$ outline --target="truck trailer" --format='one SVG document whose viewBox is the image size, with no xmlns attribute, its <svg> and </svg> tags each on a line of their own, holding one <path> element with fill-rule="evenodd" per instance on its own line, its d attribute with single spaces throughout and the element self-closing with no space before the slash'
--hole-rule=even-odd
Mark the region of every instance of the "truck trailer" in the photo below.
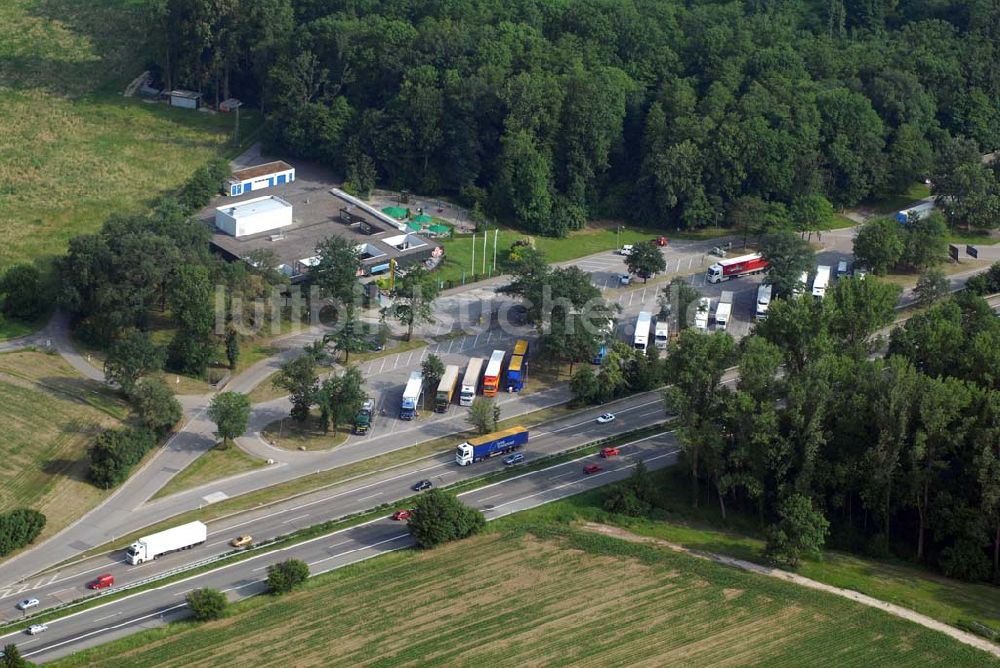
<svg viewBox="0 0 1000 668">
<path fill-rule="evenodd" d="M 372 426 L 374 413 L 375 403 L 373 399 L 369 398 L 363 402 L 362 406 L 354 420 L 354 424 L 353 433 L 358 435 L 367 433 Z"/>
<path fill-rule="evenodd" d="M 773 292 L 773 288 L 771 284 L 762 284 L 758 287 L 755 311 L 755 319 L 760 320 L 766 319 Z"/>
<path fill-rule="evenodd" d="M 701 297 L 697 302 L 696 310 L 694 320 L 694 325 L 697 330 L 706 331 L 708 330 L 709 315 L 711 310 L 711 299 L 708 297 Z"/>
<path fill-rule="evenodd" d="M 487 397 L 495 397 L 498 392 L 503 370 L 503 364 L 506 356 L 506 352 L 502 350 L 494 350 L 491 355 L 484 374 L 483 385 L 483 395 Z"/>
<path fill-rule="evenodd" d="M 529 433 L 527 427 L 517 426 L 511 428 L 471 439 L 457 446 L 456 453 L 456 464 L 463 466 L 497 455 L 505 454 L 523 447 L 528 441 Z"/>
<path fill-rule="evenodd" d="M 485 360 L 481 358 L 471 358 L 462 381 L 459 402 L 461 406 L 471 406 L 476 396 L 483 367 Z"/>
<path fill-rule="evenodd" d="M 152 560 L 169 553 L 190 548 L 205 542 L 207 537 L 207 526 L 199 521 L 195 521 L 140 538 L 126 550 L 126 560 L 134 566 Z"/>
<path fill-rule="evenodd" d="M 527 373 L 529 345 L 527 340 L 523 340 L 516 341 L 506 373 L 506 386 L 508 392 L 518 392 L 523 389 Z"/>
<path fill-rule="evenodd" d="M 729 321 L 731 317 L 733 297 L 732 291 L 722 291 L 720 297 L 716 310 L 715 319 L 716 328 L 720 330 L 726 330 Z"/>
<path fill-rule="evenodd" d="M 456 365 L 447 365 L 444 373 L 438 385 L 435 397 L 434 410 L 440 413 L 446 412 L 451 403 L 459 378 L 459 367 Z"/>
<path fill-rule="evenodd" d="M 769 265 L 767 261 L 759 252 L 732 258 L 720 260 L 708 268 L 706 276 L 709 283 L 716 283 L 765 271 Z"/>
<path fill-rule="evenodd" d="M 669 341 L 669 323 L 664 318 L 663 320 L 657 319 L 655 323 L 654 332 L 654 345 L 656 349 L 661 350 L 667 349 Z"/>
<path fill-rule="evenodd" d="M 416 417 L 417 405 L 422 395 L 423 389 L 423 379 L 421 371 L 412 371 L 403 392 L 400 411 L 400 418 L 404 420 L 412 420 Z"/>
<path fill-rule="evenodd" d="M 636 323 L 633 341 L 633 347 L 638 350 L 646 351 L 648 345 L 652 319 L 651 312 L 641 311 L 638 315 Z"/>
<path fill-rule="evenodd" d="M 813 298 L 822 299 L 825 295 L 826 290 L 830 281 L 831 266 L 819 265 L 817 268 L 816 276 L 813 283 L 812 292 Z"/>
</svg>

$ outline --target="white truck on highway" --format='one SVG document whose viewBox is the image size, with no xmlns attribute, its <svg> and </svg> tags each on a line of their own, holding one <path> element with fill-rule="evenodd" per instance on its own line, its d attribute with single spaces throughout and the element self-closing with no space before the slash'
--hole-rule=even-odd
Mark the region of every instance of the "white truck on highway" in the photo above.
<svg viewBox="0 0 1000 668">
<path fill-rule="evenodd" d="M 711 309 L 711 299 L 707 297 L 701 297 L 697 303 L 694 321 L 695 328 L 702 331 L 708 331 L 709 316 Z"/>
<path fill-rule="evenodd" d="M 190 548 L 205 542 L 207 535 L 207 526 L 199 520 L 168 529 L 139 539 L 126 550 L 126 560 L 133 565 L 141 564 L 146 561 L 153 560 L 165 554 Z"/>
<path fill-rule="evenodd" d="M 771 284 L 762 284 L 758 287 L 756 304 L 755 317 L 758 321 L 766 319 L 773 292 L 773 288 Z"/>
<path fill-rule="evenodd" d="M 819 265 L 817 268 L 816 276 L 813 283 L 812 292 L 813 298 L 822 299 L 825 295 L 826 290 L 830 281 L 831 266 Z"/>
<path fill-rule="evenodd" d="M 733 298 L 733 292 L 729 291 L 722 291 L 720 297 L 716 310 L 715 318 L 716 328 L 719 330 L 726 330 L 731 317 Z"/>
</svg>

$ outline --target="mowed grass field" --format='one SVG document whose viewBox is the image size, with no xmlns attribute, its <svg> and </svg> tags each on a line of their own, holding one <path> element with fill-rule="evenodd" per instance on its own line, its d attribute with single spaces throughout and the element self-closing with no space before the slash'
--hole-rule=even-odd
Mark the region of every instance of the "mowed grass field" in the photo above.
<svg viewBox="0 0 1000 668">
<path fill-rule="evenodd" d="M 81 377 L 60 357 L 38 352 L 20 352 L 0 355 L 0 404 L 3 408 L 3 436 L 0 440 L 0 511 L 23 506 L 37 509 L 48 517 L 42 537 L 50 536 L 92 507 L 107 494 L 86 482 L 87 462 L 86 449 L 100 429 L 117 426 L 127 414 L 127 409 L 113 394 L 99 384 Z"/>
<path fill-rule="evenodd" d="M 144 69 L 141 39 L 145 29 L 140 11 L 152 0 L 6 0 L 0 3 L 0 115 L 4 126 L 0 136 L 0 271 L 16 262 L 48 259 L 62 252 L 73 235 L 95 231 L 111 213 L 141 211 L 153 197 L 179 187 L 195 169 L 223 151 L 231 133 L 233 118 L 172 108 L 121 96 L 126 85 Z M 240 119 L 248 133 L 256 122 L 251 112 Z"/>
<path fill-rule="evenodd" d="M 944 636 L 852 602 L 754 574 L 745 573 L 652 546 L 636 544 L 583 531 L 531 512 L 499 521 L 489 533 L 427 552 L 407 551 L 384 556 L 312 579 L 303 590 L 281 598 L 259 597 L 239 604 L 228 618 L 203 625 L 183 623 L 148 631 L 51 664 L 58 667 L 139 665 L 176 666 L 330 666 L 465 666 L 750 665 L 787 666 L 842 665 L 944 666 L 1000 666 L 993 658 Z"/>
</svg>

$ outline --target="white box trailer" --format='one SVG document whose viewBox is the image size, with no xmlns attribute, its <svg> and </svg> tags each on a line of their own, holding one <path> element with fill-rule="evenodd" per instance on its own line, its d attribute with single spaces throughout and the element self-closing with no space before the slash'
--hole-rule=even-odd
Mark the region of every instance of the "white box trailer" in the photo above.
<svg viewBox="0 0 1000 668">
<path fill-rule="evenodd" d="M 720 330 L 726 330 L 732 313 L 733 293 L 730 291 L 723 291 L 720 296 L 720 299 L 716 309 L 715 320 L 716 328 Z"/>
<path fill-rule="evenodd" d="M 471 406 L 476 396 L 482 373 L 483 366 L 486 360 L 483 358 L 474 358 L 470 360 L 462 381 L 460 392 L 460 406 Z"/>
<path fill-rule="evenodd" d="M 669 326 L 667 321 L 658 319 L 655 324 L 654 333 L 654 344 L 657 349 L 662 350 L 667 349 L 669 341 Z"/>
<path fill-rule="evenodd" d="M 709 316 L 711 309 L 711 299 L 707 297 L 702 297 L 698 300 L 695 314 L 694 323 L 695 328 L 702 331 L 707 331 L 708 329 Z"/>
<path fill-rule="evenodd" d="M 126 550 L 126 560 L 133 565 L 137 565 L 168 553 L 191 548 L 205 542 L 207 535 L 207 526 L 200 521 L 196 521 L 159 532 L 139 539 Z"/>
<path fill-rule="evenodd" d="M 772 284 L 762 284 L 758 287 L 755 311 L 755 318 L 758 320 L 763 320 L 766 318 L 770 303 L 772 299 L 773 289 Z"/>
<path fill-rule="evenodd" d="M 652 316 L 650 312 L 642 311 L 638 314 L 633 340 L 633 347 L 638 350 L 646 351 L 648 344 L 649 335 L 651 326 Z"/>
<path fill-rule="evenodd" d="M 830 279 L 831 267 L 824 265 L 818 265 L 816 276 L 813 283 L 812 294 L 816 299 L 822 299 L 825 295 L 826 290 L 829 285 Z"/>
</svg>

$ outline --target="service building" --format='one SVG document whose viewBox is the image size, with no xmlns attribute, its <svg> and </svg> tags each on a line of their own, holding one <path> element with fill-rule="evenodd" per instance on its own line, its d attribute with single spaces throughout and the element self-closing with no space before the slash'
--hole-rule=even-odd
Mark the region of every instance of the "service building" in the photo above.
<svg viewBox="0 0 1000 668">
<path fill-rule="evenodd" d="M 215 215 L 215 227 L 230 236 L 238 239 L 268 232 L 275 232 L 292 225 L 292 205 L 280 197 L 274 196 L 265 196 L 242 201 L 216 208 Z"/>
<path fill-rule="evenodd" d="M 268 188 L 295 182 L 295 168 L 283 161 L 275 161 L 264 164 L 237 170 L 232 175 L 226 182 L 224 190 L 229 196 L 238 196 Z"/>
</svg>

